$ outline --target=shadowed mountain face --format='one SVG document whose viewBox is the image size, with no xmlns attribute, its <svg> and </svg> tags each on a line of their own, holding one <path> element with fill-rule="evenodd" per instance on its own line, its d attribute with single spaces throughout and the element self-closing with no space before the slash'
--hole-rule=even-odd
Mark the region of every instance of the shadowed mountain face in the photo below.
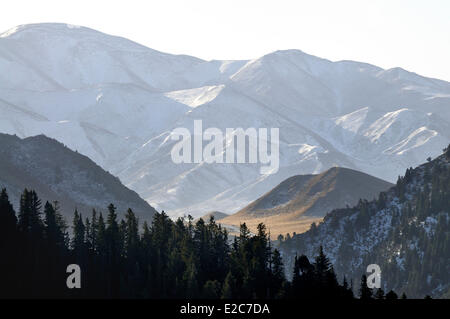
<svg viewBox="0 0 450 319">
<path fill-rule="evenodd" d="M 118 209 L 118 214 L 122 215 L 129 207 L 138 215 L 141 220 L 151 220 L 156 211 L 134 192 L 126 188 L 117 178 L 105 171 L 88 158 L 71 150 L 55 140 L 46 137 L 42 135 L 23 139 L 8 134 L 0 134 L 0 187 L 6 187 L 11 200 L 17 211 L 18 209 L 20 195 L 24 188 L 34 189 L 44 204 L 47 200 L 51 202 L 58 201 L 62 214 L 70 221 L 75 208 L 84 215 L 90 214 L 93 208 L 105 212 L 108 205 L 112 202 Z"/>
<path fill-rule="evenodd" d="M 333 209 L 356 205 L 359 199 L 372 199 L 378 196 L 379 192 L 387 190 L 392 184 L 367 174 L 346 168 L 335 167 L 317 175 L 299 175 L 289 178 L 281 183 L 276 187 L 232 216 L 224 218 L 220 222 L 224 224 L 237 225 L 243 222 L 249 223 L 250 227 L 254 228 L 258 222 L 265 222 L 274 234 L 284 234 L 288 232 L 301 232 L 313 222 L 318 221 Z"/>
</svg>

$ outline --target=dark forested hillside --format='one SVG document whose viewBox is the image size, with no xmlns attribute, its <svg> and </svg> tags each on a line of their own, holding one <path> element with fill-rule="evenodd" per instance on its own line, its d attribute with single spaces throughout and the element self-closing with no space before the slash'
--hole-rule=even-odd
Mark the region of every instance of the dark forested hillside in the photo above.
<svg viewBox="0 0 450 319">
<path fill-rule="evenodd" d="M 354 207 L 333 210 L 317 227 L 314 223 L 309 231 L 281 241 L 279 247 L 287 266 L 293 265 L 295 254 L 314 255 L 320 245 L 333 263 L 338 276 L 345 274 L 355 281 L 369 264 L 379 264 L 382 272 L 382 287 L 385 291 L 391 289 L 405 292 L 410 297 L 419 297 L 427 294 L 438 297 L 448 294 L 450 285 L 450 146 L 444 150 L 444 154 L 416 168 L 408 169 L 403 177 L 399 177 L 396 185 L 386 192 L 381 192 L 377 200 L 370 201 L 362 200 Z"/>
<path fill-rule="evenodd" d="M 109 203 L 114 202 L 122 214 L 130 206 L 141 220 L 150 220 L 156 211 L 133 191 L 125 187 L 118 178 L 105 171 L 87 157 L 71 150 L 55 140 L 42 135 L 21 139 L 16 136 L 4 134 L 0 134 L 0 187 L 6 187 L 12 203 L 16 210 L 19 205 L 20 196 L 24 188 L 33 188 L 43 200 L 58 201 L 61 213 L 70 219 L 75 207 L 82 211 L 88 211 L 93 208 L 104 209 Z"/>
<path fill-rule="evenodd" d="M 252 236 L 245 224 L 241 225 L 239 235 L 230 244 L 227 232 L 211 218 L 207 223 L 201 219 L 194 224 L 192 219 L 172 221 L 164 212 L 156 214 L 151 225 L 144 222 L 141 228 L 135 214 L 129 209 L 122 220 L 118 220 L 116 208 L 110 203 L 107 215 L 93 211 L 91 217 L 83 219 L 78 211 L 74 212 L 70 229 L 56 206 L 47 202 L 43 205 L 35 192 L 25 189 L 21 196 L 20 208 L 16 215 L 6 192 L 4 188 L 0 195 L 0 271 L 2 278 L 0 289 L 0 298 L 159 298 L 255 298 L 259 299 L 276 298 L 297 298 L 302 296 L 353 299 L 351 288 L 346 282 L 339 284 L 331 264 L 320 248 L 318 256 L 312 264 L 304 255 L 295 264 L 292 284 L 285 279 L 283 262 L 279 250 L 273 249 L 264 225 L 260 224 L 256 235 Z M 69 289 L 66 283 L 66 269 L 69 264 L 77 264 L 81 270 L 81 288 Z"/>
</svg>

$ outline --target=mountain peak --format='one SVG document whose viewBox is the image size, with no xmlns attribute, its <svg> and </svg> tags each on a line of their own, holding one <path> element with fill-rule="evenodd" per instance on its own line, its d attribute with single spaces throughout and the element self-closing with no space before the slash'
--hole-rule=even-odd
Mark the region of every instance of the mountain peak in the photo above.
<svg viewBox="0 0 450 319">
<path fill-rule="evenodd" d="M 0 34 L 2 53 L 0 57 L 0 65 L 17 71 L 10 71 L 13 75 L 8 75 L 10 81 L 4 81 L 0 78 L 1 87 L 6 85 L 11 88 L 21 87 L 28 90 L 41 91 L 70 90 L 96 86 L 107 83 L 116 83 L 131 84 L 155 91 L 170 85 L 170 74 L 177 74 L 204 61 L 194 57 L 174 55 L 160 52 L 124 38 L 107 34 L 85 27 L 59 23 L 44 23 L 18 26 Z"/>
<path fill-rule="evenodd" d="M 272 61 L 278 63 L 292 63 L 298 66 L 305 66 L 312 67 L 315 65 L 317 66 L 318 63 L 323 63 L 327 64 L 332 62 L 329 60 L 312 55 L 298 49 L 286 49 L 284 50 L 277 50 L 270 53 L 266 54 L 259 59 L 255 59 L 257 60 L 268 61 Z"/>
<path fill-rule="evenodd" d="M 333 167 L 320 174 L 298 175 L 288 178 L 273 189 L 235 214 L 220 220 L 223 224 L 236 226 L 245 221 L 249 226 L 255 225 L 263 219 L 274 235 L 290 232 L 300 232 L 313 221 L 319 220 L 326 214 L 334 209 L 356 204 L 360 198 L 372 199 L 381 191 L 387 190 L 392 184 L 377 178 L 355 170 L 342 167 Z M 278 225 L 284 225 L 281 229 Z"/>
<path fill-rule="evenodd" d="M 34 33 L 64 33 L 64 35 L 75 34 L 75 33 L 80 34 L 80 33 L 89 34 L 102 34 L 101 32 L 90 28 L 77 25 L 68 24 L 64 23 L 37 23 L 33 24 L 27 24 L 19 25 L 8 30 L 0 34 L 0 38 L 17 38 L 25 34 Z"/>
</svg>

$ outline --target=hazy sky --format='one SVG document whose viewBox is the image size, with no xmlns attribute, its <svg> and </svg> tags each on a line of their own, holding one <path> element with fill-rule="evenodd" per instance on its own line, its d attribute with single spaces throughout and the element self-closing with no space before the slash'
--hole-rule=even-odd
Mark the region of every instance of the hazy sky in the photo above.
<svg viewBox="0 0 450 319">
<path fill-rule="evenodd" d="M 346 59 L 367 62 L 386 68 L 398 66 L 423 75 L 450 80 L 450 0 L 313 0 L 305 1 L 295 0 L 259 1 L 241 0 L 196 0 L 124 1 L 76 0 L 72 1 L 52 0 L 29 1 L 14 0 L 4 2 L 0 11 L 0 32 L 20 24 L 43 22 L 62 22 L 90 27 L 107 33 L 126 37 L 157 50 L 171 53 L 192 55 L 205 59 L 244 59 L 255 58 L 279 49 L 300 49 L 308 53 L 332 60 Z"/>
</svg>

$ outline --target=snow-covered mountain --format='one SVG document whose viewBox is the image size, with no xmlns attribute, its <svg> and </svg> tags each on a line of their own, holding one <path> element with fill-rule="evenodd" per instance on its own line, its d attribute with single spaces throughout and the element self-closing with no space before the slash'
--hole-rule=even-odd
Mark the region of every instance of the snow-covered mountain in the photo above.
<svg viewBox="0 0 450 319">
<path fill-rule="evenodd" d="M 153 206 L 174 215 L 189 213 L 199 216 L 212 210 L 234 213 L 293 175 L 319 173 L 333 166 L 341 166 L 359 170 L 392 182 L 407 167 L 417 165 L 427 157 L 437 155 L 450 139 L 450 83 L 424 77 L 398 68 L 386 70 L 369 64 L 350 61 L 333 62 L 315 57 L 298 50 L 278 51 L 250 61 L 206 61 L 193 57 L 161 53 L 125 39 L 104 34 L 87 28 L 61 24 L 37 24 L 16 27 L 0 35 L 0 131 L 24 137 L 41 134 L 53 137 L 90 158 L 120 178 L 123 183 L 137 192 Z M 176 142 L 170 139 L 171 130 L 178 127 L 192 128 L 196 119 L 203 119 L 203 128 L 280 128 L 280 169 L 275 175 L 260 175 L 260 164 L 174 164 L 169 153 Z"/>
</svg>

